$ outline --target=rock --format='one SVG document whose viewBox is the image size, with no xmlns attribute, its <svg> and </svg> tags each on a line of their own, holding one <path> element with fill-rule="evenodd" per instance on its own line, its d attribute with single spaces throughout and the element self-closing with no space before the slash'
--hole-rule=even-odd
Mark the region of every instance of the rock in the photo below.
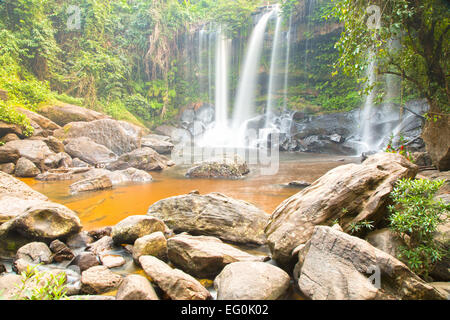
<svg viewBox="0 0 450 320">
<path fill-rule="evenodd" d="M 73 158 L 77 158 L 91 165 L 109 163 L 117 160 L 117 155 L 105 146 L 96 143 L 89 138 L 85 137 L 76 138 L 67 140 L 67 144 L 65 146 L 65 151 Z"/>
<path fill-rule="evenodd" d="M 35 264 L 39 264 L 41 263 L 45 264 L 49 264 L 53 261 L 52 252 L 46 244 L 42 242 L 31 242 L 21 247 L 16 253 L 15 260 L 23 259 L 24 261 Z"/>
<path fill-rule="evenodd" d="M 217 291 L 217 300 L 275 300 L 283 296 L 289 287 L 290 279 L 289 275 L 281 269 L 270 264 L 259 262 L 237 262 L 227 265 L 215 280 L 214 285 Z"/>
<path fill-rule="evenodd" d="M 92 121 L 109 117 L 98 112 L 85 108 L 73 105 L 67 104 L 61 104 L 57 105 L 46 106 L 39 109 L 39 113 L 51 120 L 60 126 L 64 126 L 70 122 L 83 121 Z"/>
<path fill-rule="evenodd" d="M 114 247 L 113 239 L 109 236 L 105 236 L 101 238 L 101 239 L 89 244 L 87 247 L 87 250 L 97 255 L 100 255 L 109 251 L 113 249 Z"/>
<path fill-rule="evenodd" d="M 447 297 L 447 300 L 450 300 L 450 282 L 433 282 L 429 284 L 441 292 L 441 294 Z"/>
<path fill-rule="evenodd" d="M 236 155 L 233 157 L 228 157 L 211 159 L 197 164 L 193 167 L 188 170 L 185 177 L 196 178 L 220 178 L 237 179 L 242 177 L 250 172 L 246 162 L 238 156 Z"/>
<path fill-rule="evenodd" d="M 12 133 L 18 135 L 16 136 L 24 137 L 22 128 L 18 125 L 4 122 L 5 121 L 0 121 L 0 137 L 2 137 L 8 134 Z"/>
<path fill-rule="evenodd" d="M 288 183 L 288 186 L 292 187 L 303 188 L 309 187 L 311 184 L 311 183 L 304 181 L 293 181 Z"/>
<path fill-rule="evenodd" d="M 133 244 L 137 239 L 155 232 L 165 232 L 167 228 L 163 221 L 157 218 L 143 215 L 134 215 L 126 218 L 115 225 L 112 230 L 112 238 L 115 244 Z"/>
<path fill-rule="evenodd" d="M 0 163 L 16 163 L 19 158 L 20 158 L 20 154 L 18 150 L 12 146 L 8 145 L 9 142 L 4 145 L 0 147 Z"/>
<path fill-rule="evenodd" d="M 122 277 L 120 275 L 116 274 L 111 271 L 105 266 L 94 266 L 83 272 L 81 278 L 81 292 L 88 294 L 102 294 L 117 289 L 120 285 L 122 281 Z"/>
<path fill-rule="evenodd" d="M 158 231 L 148 235 L 146 235 L 137 239 L 134 244 L 132 253 L 135 263 L 138 264 L 140 256 L 149 255 L 154 256 L 158 258 L 163 260 L 167 259 L 167 241 L 162 232 Z"/>
<path fill-rule="evenodd" d="M 62 242 L 61 241 L 56 239 L 50 243 L 50 248 L 53 253 L 54 253 L 53 257 L 54 261 L 59 262 L 61 262 L 67 260 L 73 260 L 75 256 L 74 255 L 71 249 L 67 247 L 67 245 Z"/>
<path fill-rule="evenodd" d="M 112 231 L 112 227 L 107 226 L 109 227 L 105 227 L 98 229 L 92 230 L 88 232 L 88 236 L 93 238 L 94 240 L 98 240 L 104 237 L 105 236 L 111 236 Z"/>
<path fill-rule="evenodd" d="M 450 170 L 450 139 L 447 138 L 450 136 L 450 118 L 447 116 L 443 116 L 436 119 L 436 121 L 426 121 L 424 129 L 422 133 L 422 139 L 425 141 L 426 149 L 432 160 L 434 165 L 441 171 L 445 171 Z"/>
<path fill-rule="evenodd" d="M 207 289 L 200 284 L 196 279 L 180 270 L 172 268 L 162 261 L 152 256 L 141 256 L 139 261 L 147 276 L 151 278 L 153 282 L 173 300 L 208 300 L 212 298 Z"/>
<path fill-rule="evenodd" d="M 49 171 L 39 174 L 35 179 L 39 181 L 62 181 L 79 179 L 78 175 L 83 173 L 90 169 L 88 168 L 61 168 L 57 169 L 50 169 Z"/>
<path fill-rule="evenodd" d="M 24 213 L 30 206 L 42 203 L 42 200 L 29 200 L 31 199 L 24 200 L 18 197 L 20 196 L 16 194 L 14 195 L 4 194 L 0 196 L 0 224 L 8 221 Z"/>
<path fill-rule="evenodd" d="M 141 143 L 141 147 L 148 147 L 154 150 L 160 154 L 170 154 L 174 148 L 174 146 L 171 142 L 167 141 L 171 138 L 166 136 L 152 135 L 148 135 L 144 137 L 143 136 Z"/>
<path fill-rule="evenodd" d="M 41 128 L 44 130 L 53 131 L 59 129 L 61 127 L 51 120 L 45 117 L 27 109 L 17 107 L 16 110 L 25 115 L 30 121 L 35 123 Z"/>
<path fill-rule="evenodd" d="M 342 300 L 402 299 L 441 299 L 445 298 L 436 290 L 413 273 L 400 261 L 386 253 L 372 246 L 364 240 L 325 226 L 316 226 L 312 235 L 309 248 L 302 265 L 298 284 L 301 291 L 309 298 L 315 300 L 333 300 L 337 299 Z"/>
<path fill-rule="evenodd" d="M 0 164 L 0 171 L 1 171 L 7 174 L 12 175 L 14 173 L 15 169 L 15 164 L 13 163 L 7 163 L 3 164 Z"/>
<path fill-rule="evenodd" d="M 349 164 L 338 167 L 330 171 L 316 181 L 312 185 L 286 200 L 275 209 L 266 228 L 266 234 L 273 257 L 279 264 L 284 266 L 291 262 L 291 253 L 294 248 L 310 239 L 315 226 L 319 224 L 329 224 L 336 219 L 346 218 L 346 222 L 343 226 L 344 230 L 348 229 L 351 223 L 367 220 L 378 222 L 384 217 L 387 212 L 386 206 L 390 194 L 396 181 L 403 178 L 413 178 L 417 172 L 417 167 L 399 154 L 387 153 L 380 153 L 371 157 L 362 164 Z"/>
<path fill-rule="evenodd" d="M 113 185 L 111 179 L 105 175 L 103 176 L 98 177 L 82 180 L 74 183 L 70 186 L 70 190 L 71 194 L 75 194 L 83 192 L 95 191 L 102 190 L 111 189 Z"/>
<path fill-rule="evenodd" d="M 100 265 L 100 261 L 99 263 L 97 256 L 94 253 L 90 252 L 80 252 L 75 258 L 72 263 L 74 265 L 78 266 L 81 272 L 87 270 L 92 267 Z"/>
<path fill-rule="evenodd" d="M 137 149 L 129 153 L 121 155 L 118 160 L 107 165 L 106 169 L 113 170 L 122 170 L 130 168 L 134 168 L 146 171 L 159 171 L 167 168 L 174 165 L 174 163 L 166 157 L 157 153 L 156 151 L 150 148 L 146 147 L 146 148 Z"/>
<path fill-rule="evenodd" d="M 27 185 L 21 181 L 5 173 L 0 172 L 0 196 L 7 194 L 11 196 L 15 196 L 18 198 L 25 200 L 40 200 L 45 201 L 49 199 L 42 194 L 34 190 Z"/>
<path fill-rule="evenodd" d="M 85 168 L 89 167 L 89 164 L 83 161 L 78 158 L 74 158 L 73 160 L 72 158 L 72 163 L 73 167 L 80 168 Z"/>
<path fill-rule="evenodd" d="M 55 131 L 55 137 L 66 140 L 76 138 L 85 137 L 89 138 L 96 143 L 104 146 L 119 156 L 132 151 L 141 147 L 142 128 L 133 125 L 126 122 L 109 119 L 102 119 L 89 122 L 72 122 L 66 125 L 62 129 Z"/>
<path fill-rule="evenodd" d="M 269 259 L 268 257 L 252 255 L 231 246 L 214 237 L 202 236 L 191 236 L 187 234 L 182 234 L 168 239 L 167 243 L 169 260 L 178 267 L 188 273 L 199 278 L 212 278 L 219 274 L 225 266 L 231 263 L 241 261 L 264 261 Z"/>
<path fill-rule="evenodd" d="M 377 151 L 366 151 L 368 152 L 363 152 L 361 155 L 361 163 L 362 163 L 369 158 L 369 157 L 378 153 Z"/>
<path fill-rule="evenodd" d="M 13 300 L 19 293 L 20 295 L 20 290 L 22 283 L 22 278 L 20 275 L 12 274 L 5 274 L 7 275 L 0 276 L 0 291 L 2 299 L 11 300 Z"/>
<path fill-rule="evenodd" d="M 17 135 L 13 133 L 10 133 L 8 134 L 3 137 L 2 137 L 0 141 L 4 142 L 5 143 L 12 141 L 19 140 L 21 139 L 17 136 Z"/>
<path fill-rule="evenodd" d="M 107 301 L 116 300 L 114 296 L 96 295 L 75 295 L 68 297 L 68 300 L 83 301 Z"/>
<path fill-rule="evenodd" d="M 67 168 L 72 167 L 72 158 L 68 154 L 64 152 L 61 152 L 50 156 L 44 160 L 44 165 L 48 168 Z"/>
<path fill-rule="evenodd" d="M 82 231 L 82 232 L 75 234 L 71 236 L 67 239 L 66 244 L 70 247 L 68 248 L 77 249 L 88 247 L 86 246 L 94 241 L 95 240 L 91 237 L 90 237 L 86 231 Z"/>
<path fill-rule="evenodd" d="M 150 283 L 145 277 L 138 275 L 128 275 L 123 281 L 119 287 L 118 291 L 116 295 L 116 300 L 159 300 L 158 296 Z"/>
<path fill-rule="evenodd" d="M 334 134 L 327 137 L 330 141 L 332 141 L 338 143 L 343 143 L 345 140 L 345 138 L 338 134 Z"/>
<path fill-rule="evenodd" d="M 429 154 L 425 152 L 413 152 L 411 155 L 414 160 L 414 163 L 419 166 L 422 167 L 428 167 L 432 166 L 432 160 Z"/>
<path fill-rule="evenodd" d="M 27 159 L 22 157 L 17 162 L 15 169 L 15 175 L 18 177 L 25 177 L 23 178 L 30 177 L 35 177 L 41 173 L 39 169 L 36 167 L 34 163 Z"/>
<path fill-rule="evenodd" d="M 65 148 L 63 142 L 52 136 L 48 136 L 50 137 L 43 139 L 44 143 L 46 143 L 49 148 L 49 149 L 55 153 L 61 153 L 65 151 Z"/>
<path fill-rule="evenodd" d="M 398 258 L 400 252 L 399 249 L 400 246 L 406 246 L 403 240 L 399 237 L 391 230 L 387 228 L 382 229 L 378 230 L 372 232 L 367 235 L 366 240 L 369 243 L 373 246 L 383 251 L 396 258 Z"/>
<path fill-rule="evenodd" d="M 127 262 L 126 261 L 122 256 L 118 255 L 113 255 L 105 254 L 100 256 L 100 259 L 103 265 L 110 269 L 113 268 L 119 267 L 125 264 Z"/>
<path fill-rule="evenodd" d="M 42 140 L 32 140 L 26 139 L 28 140 L 23 140 L 11 141 L 6 143 L 4 147 L 15 149 L 19 153 L 20 157 L 24 157 L 31 161 L 42 170 L 42 165 L 45 159 L 49 157 L 54 154 Z M 11 162 L 10 160 L 6 162 Z"/>
<path fill-rule="evenodd" d="M 128 169 L 111 172 L 108 176 L 110 180 L 111 180 L 113 185 L 117 185 L 129 183 L 148 183 L 152 181 L 153 179 L 151 175 L 145 171 L 133 168 L 128 168 Z"/>
<path fill-rule="evenodd" d="M 75 212 L 62 205 L 49 202 L 41 202 L 28 207 L 23 214 L 21 214 L 5 223 L 0 226 L 0 238 L 6 237 L 6 239 L 11 232 L 16 232 L 23 236 L 25 239 L 36 240 L 51 241 L 57 239 L 64 239 L 80 231 L 82 227 L 80 220 Z"/>
<path fill-rule="evenodd" d="M 192 194 L 177 196 L 161 200 L 149 207 L 148 215 L 161 219 L 172 229 L 176 232 L 187 232 L 194 235 L 206 235 L 215 236 L 223 240 L 237 243 L 262 244 L 266 242 L 264 234 L 264 228 L 269 217 L 266 213 L 253 205 L 244 201 L 234 199 L 219 193 L 211 193 L 206 195 Z"/>
</svg>

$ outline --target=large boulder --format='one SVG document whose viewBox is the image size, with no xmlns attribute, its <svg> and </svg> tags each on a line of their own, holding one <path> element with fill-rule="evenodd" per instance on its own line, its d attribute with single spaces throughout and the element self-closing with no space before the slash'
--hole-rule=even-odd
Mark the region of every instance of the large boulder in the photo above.
<svg viewBox="0 0 450 320">
<path fill-rule="evenodd" d="M 32 140 L 26 139 L 28 140 L 21 140 L 11 141 L 6 143 L 4 147 L 14 149 L 19 153 L 20 157 L 26 158 L 32 162 L 39 167 L 43 167 L 44 160 L 54 154 L 49 148 L 46 143 L 41 140 Z"/>
<path fill-rule="evenodd" d="M 11 232 L 17 233 L 29 240 L 46 241 L 52 241 L 56 239 L 64 239 L 80 231 L 82 227 L 80 220 L 76 213 L 62 205 L 43 201 L 27 207 L 23 213 L 6 222 L 0 226 L 0 238 L 8 238 Z"/>
<path fill-rule="evenodd" d="M 6 144 L 2 146 L 0 146 L 0 163 L 16 163 L 19 158 L 20 158 L 20 154 L 18 150 L 12 146 Z"/>
<path fill-rule="evenodd" d="M 20 198 L 20 195 L 16 194 L 0 194 L 0 224 L 10 220 L 22 214 L 31 206 L 40 204 L 46 201 L 38 199 L 24 199 Z"/>
<path fill-rule="evenodd" d="M 68 124 L 59 130 L 55 131 L 55 137 L 62 139 L 70 139 L 83 137 L 87 137 L 98 144 L 103 145 L 116 154 L 121 155 L 132 151 L 141 147 L 142 128 L 136 126 L 123 121 L 119 121 L 110 119 L 103 119 L 90 122 L 73 122 Z"/>
<path fill-rule="evenodd" d="M 80 138 L 68 139 L 65 147 L 65 151 L 73 158 L 77 158 L 87 163 L 92 165 L 108 163 L 112 162 L 117 160 L 117 155 L 106 147 L 95 142 L 87 137 L 78 137 Z"/>
<path fill-rule="evenodd" d="M 301 291 L 309 298 L 315 300 L 348 300 L 397 299 L 411 299 L 415 300 L 428 299 L 446 299 L 438 291 L 418 277 L 400 261 L 386 253 L 372 246 L 367 242 L 357 237 L 351 236 L 336 229 L 324 226 L 317 226 L 314 230 L 303 262 L 299 270 L 298 284 Z"/>
<path fill-rule="evenodd" d="M 268 257 L 251 255 L 228 244 L 223 243 L 220 239 L 207 236 L 193 236 L 186 234 L 181 234 L 168 239 L 167 243 L 169 260 L 175 265 L 186 272 L 199 278 L 212 278 L 219 274 L 225 266 L 231 263 L 241 261 L 263 261 L 268 259 Z"/>
<path fill-rule="evenodd" d="M 151 278 L 153 282 L 173 300 L 207 300 L 211 299 L 211 295 L 206 288 L 201 285 L 196 279 L 180 270 L 171 268 L 170 266 L 153 256 L 141 256 L 139 261 L 146 274 Z"/>
<path fill-rule="evenodd" d="M 13 163 L 4 163 L 0 164 L 0 171 L 4 172 L 5 173 L 10 175 L 14 174 L 15 168 L 15 164 Z"/>
<path fill-rule="evenodd" d="M 43 264 L 50 264 L 53 260 L 52 252 L 49 247 L 45 243 L 41 242 L 30 242 L 19 249 L 16 254 L 15 259 L 16 260 L 22 259 L 29 263 L 38 264 L 42 263 Z"/>
<path fill-rule="evenodd" d="M 40 200 L 45 201 L 49 199 L 39 192 L 35 191 L 23 182 L 5 173 L 0 171 L 0 196 L 3 195 L 15 196 L 18 198 L 25 200 L 29 199 L 32 200 Z"/>
<path fill-rule="evenodd" d="M 370 220 L 376 223 L 383 218 L 387 211 L 386 204 L 396 181 L 403 178 L 413 178 L 417 172 L 417 167 L 399 154 L 387 153 L 380 153 L 369 157 L 363 164 L 349 164 L 338 167 L 330 171 L 316 181 L 309 187 L 289 198 L 276 208 L 271 217 L 266 229 L 266 234 L 273 258 L 282 265 L 288 264 L 291 260 L 292 249 L 309 240 L 316 225 L 323 224 L 328 224 L 337 219 L 345 219 L 344 229 L 348 229 L 351 223 L 355 223 L 365 220 Z"/>
<path fill-rule="evenodd" d="M 41 129 L 45 130 L 52 131 L 59 129 L 60 129 L 60 126 L 51 120 L 41 115 L 29 110 L 23 108 L 17 107 L 16 110 L 23 114 L 33 123 L 33 122 L 38 125 Z"/>
<path fill-rule="evenodd" d="M 150 135 L 144 136 L 142 139 L 141 146 L 144 147 L 148 147 L 152 149 L 161 154 L 170 154 L 174 148 L 174 145 L 169 141 L 170 137 L 152 134 Z"/>
<path fill-rule="evenodd" d="M 8 134 L 15 134 L 18 136 L 24 137 L 23 136 L 23 132 L 22 127 L 16 124 L 13 124 L 2 121 L 0 121 L 0 137 L 2 137 Z"/>
<path fill-rule="evenodd" d="M 399 248 L 402 246 L 406 246 L 405 242 L 397 235 L 390 229 L 384 228 L 372 232 L 367 235 L 366 239 L 370 244 L 396 258 L 398 258 L 400 252 Z"/>
<path fill-rule="evenodd" d="M 171 160 L 164 156 L 159 154 L 154 150 L 150 148 L 147 147 L 143 148 L 137 149 L 129 153 L 124 154 L 120 156 L 118 160 L 107 165 L 107 169 L 112 170 L 123 170 L 129 168 L 134 168 L 146 171 L 157 171 L 162 170 L 174 165 L 174 164 Z"/>
<path fill-rule="evenodd" d="M 158 231 L 148 235 L 138 238 L 134 243 L 132 251 L 133 259 L 137 265 L 139 263 L 139 259 L 141 256 L 148 255 L 154 256 L 158 258 L 163 260 L 167 259 L 167 240 L 162 232 Z"/>
<path fill-rule="evenodd" d="M 17 161 L 15 169 L 15 175 L 18 177 L 28 178 L 35 177 L 41 173 L 41 172 L 32 161 L 22 157 Z"/>
<path fill-rule="evenodd" d="M 43 107 L 39 109 L 39 113 L 44 116 L 51 120 L 55 123 L 60 126 L 64 126 L 67 124 L 72 122 L 83 121 L 87 122 L 102 119 L 109 117 L 93 110 L 92 110 L 74 105 L 66 104 L 62 104 L 58 105 L 51 105 Z"/>
<path fill-rule="evenodd" d="M 119 244 L 133 244 L 137 239 L 155 232 L 165 232 L 167 227 L 161 219 L 153 217 L 142 215 L 134 215 L 126 218 L 115 225 L 112 229 L 112 233 L 111 235 L 114 243 Z"/>
<path fill-rule="evenodd" d="M 188 170 L 186 174 L 187 177 L 196 178 L 220 178 L 237 179 L 242 177 L 250 172 L 246 161 L 236 155 L 233 157 L 227 157 L 211 159 L 197 164 L 193 167 Z"/>
<path fill-rule="evenodd" d="M 289 275 L 281 269 L 273 265 L 262 262 L 237 262 L 227 265 L 215 280 L 214 285 L 217 291 L 217 300 L 275 300 L 282 297 L 289 287 L 290 281 Z"/>
<path fill-rule="evenodd" d="M 441 171 L 445 171 L 450 169 L 450 139 L 448 138 L 450 135 L 450 118 L 448 115 L 440 117 L 435 121 L 431 120 L 427 121 L 424 129 L 422 135 L 424 141 L 426 146 L 426 149 L 432 160 L 434 165 Z"/>
<path fill-rule="evenodd" d="M 138 275 L 128 275 L 122 282 L 118 289 L 116 296 L 116 300 L 159 300 L 158 296 L 150 283 L 145 277 Z"/>
<path fill-rule="evenodd" d="M 269 217 L 266 213 L 253 205 L 247 202 L 231 198 L 219 193 L 212 193 L 205 195 L 191 193 L 191 194 L 172 197 L 158 201 L 150 207 L 147 214 L 162 220 L 172 229 L 176 232 L 187 232 L 194 235 L 205 235 L 216 236 L 223 240 L 239 243 L 251 243 L 260 245 L 265 243 L 264 228 Z"/>
</svg>

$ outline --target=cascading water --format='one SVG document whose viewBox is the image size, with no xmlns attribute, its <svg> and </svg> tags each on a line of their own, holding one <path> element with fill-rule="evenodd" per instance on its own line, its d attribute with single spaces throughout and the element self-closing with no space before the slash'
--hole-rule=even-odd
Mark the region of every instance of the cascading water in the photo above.
<svg viewBox="0 0 450 320">
<path fill-rule="evenodd" d="M 279 60 L 281 43 L 280 42 L 281 26 L 282 18 L 280 14 L 279 6 L 276 6 L 275 12 L 276 16 L 276 23 L 275 32 L 273 44 L 270 69 L 269 80 L 268 94 L 267 101 L 266 115 L 265 126 L 267 129 L 271 123 L 272 112 L 274 107 L 274 94 L 276 91 L 276 80 L 277 64 Z"/>
<path fill-rule="evenodd" d="M 366 97 L 362 112 L 360 123 L 361 146 L 359 151 L 360 153 L 377 149 L 378 146 L 375 146 L 374 136 L 375 136 L 372 130 L 372 119 L 374 112 L 374 102 L 376 93 L 373 87 L 376 81 L 375 67 L 376 65 L 375 59 L 373 58 L 373 54 L 370 54 L 369 59 L 369 63 L 367 71 L 368 87 L 372 88 L 370 92 Z"/>
<path fill-rule="evenodd" d="M 264 14 L 255 27 L 251 35 L 241 76 L 239 83 L 236 101 L 234 108 L 232 128 L 235 130 L 239 130 L 254 114 L 255 91 L 258 80 L 258 69 L 262 53 L 265 31 L 269 20 L 274 12 L 273 10 Z M 242 142 L 241 137 L 237 137 L 240 141 L 236 142 Z"/>
<path fill-rule="evenodd" d="M 292 21 L 292 16 L 290 16 L 289 21 L 289 28 L 287 32 L 286 39 L 286 49 L 285 66 L 284 77 L 285 75 L 284 82 L 284 95 L 283 112 L 287 112 L 288 89 L 289 73 L 290 52 L 291 37 Z"/>
</svg>

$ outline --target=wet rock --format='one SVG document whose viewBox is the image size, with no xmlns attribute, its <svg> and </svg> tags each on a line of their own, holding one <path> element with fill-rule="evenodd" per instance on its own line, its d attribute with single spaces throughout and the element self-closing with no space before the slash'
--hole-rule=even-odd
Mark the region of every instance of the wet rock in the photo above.
<svg viewBox="0 0 450 320">
<path fill-rule="evenodd" d="M 74 259 L 74 255 L 71 249 L 67 247 L 68 246 L 59 240 L 55 240 L 50 243 L 50 248 L 54 255 L 53 256 L 54 261 L 59 262 L 70 260 Z"/>
<path fill-rule="evenodd" d="M 440 293 L 413 273 L 400 261 L 386 253 L 372 246 L 364 240 L 325 226 L 317 226 L 314 230 L 311 240 L 309 249 L 305 257 L 298 282 L 301 291 L 309 298 L 315 300 L 336 300 L 406 299 L 445 299 Z M 375 273 L 375 278 L 377 271 L 380 277 L 379 282 L 370 277 Z"/>
<path fill-rule="evenodd" d="M 94 266 L 83 272 L 81 278 L 81 292 L 88 294 L 102 294 L 117 289 L 120 285 L 123 279 L 120 275 L 116 274 L 111 271 L 105 266 Z"/>
<path fill-rule="evenodd" d="M 15 232 L 30 240 L 40 240 L 51 241 L 57 239 L 64 239 L 80 231 L 82 227 L 80 220 L 76 213 L 64 206 L 59 204 L 48 202 L 41 202 L 30 206 L 21 214 L 5 223 L 0 226 L 0 238 L 8 238 L 11 232 Z"/>
<path fill-rule="evenodd" d="M 72 158 L 68 154 L 64 152 L 61 152 L 50 156 L 44 160 L 44 163 L 47 168 L 67 168 L 72 167 Z"/>
<path fill-rule="evenodd" d="M 105 236 L 101 238 L 101 239 L 89 244 L 87 248 L 87 250 L 97 255 L 102 255 L 100 254 L 106 253 L 114 248 L 114 244 L 112 238 L 108 236 Z"/>
<path fill-rule="evenodd" d="M 95 241 L 94 240 L 94 239 L 88 235 L 87 231 L 82 231 L 82 232 L 75 234 L 71 236 L 67 239 L 66 243 L 70 248 L 75 249 L 83 248 L 87 247 L 87 245 Z"/>
<path fill-rule="evenodd" d="M 72 263 L 74 265 L 78 266 L 81 272 L 87 270 L 92 267 L 100 265 L 100 263 L 97 257 L 94 253 L 90 252 L 80 252 L 75 258 Z"/>
<path fill-rule="evenodd" d="M 173 300 L 207 300 L 211 299 L 211 296 L 207 289 L 200 284 L 196 279 L 180 270 L 171 268 L 170 266 L 153 256 L 141 256 L 139 261 L 146 274 L 151 278 L 153 282 Z"/>
<path fill-rule="evenodd" d="M 120 267 L 126 263 L 126 260 L 122 257 L 119 255 L 114 255 L 104 254 L 100 256 L 101 264 L 111 269 L 112 268 Z"/>
<path fill-rule="evenodd" d="M 23 259 L 25 261 L 33 264 L 37 264 L 41 263 L 45 264 L 49 264 L 53 261 L 52 252 L 46 244 L 42 242 L 31 242 L 21 247 L 17 252 L 15 256 L 15 260 Z"/>
<path fill-rule="evenodd" d="M 157 153 L 156 151 L 150 148 L 146 147 L 145 148 L 137 149 L 129 153 L 121 155 L 118 160 L 107 165 L 106 168 L 110 170 L 122 170 L 130 168 L 134 168 L 146 171 L 158 171 L 163 170 L 169 167 L 174 165 L 174 163 L 166 157 Z"/>
<path fill-rule="evenodd" d="M 334 220 L 345 216 L 348 220 L 343 226 L 344 230 L 348 229 L 350 224 L 365 220 L 377 222 L 384 217 L 387 212 L 386 206 L 390 194 L 396 181 L 403 178 L 413 178 L 417 172 L 417 167 L 399 154 L 381 153 L 371 157 L 362 164 L 349 164 L 338 167 L 330 171 L 316 181 L 309 187 L 286 200 L 274 211 L 266 228 L 268 243 L 274 259 L 282 265 L 287 265 L 291 260 L 292 249 L 309 240 L 316 225 L 330 223 Z"/>
<path fill-rule="evenodd" d="M 146 235 L 137 239 L 134 244 L 132 253 L 134 261 L 138 264 L 140 256 L 149 255 L 154 256 L 162 260 L 167 259 L 167 241 L 162 232 L 155 232 L 151 234 Z"/>
<path fill-rule="evenodd" d="M 221 178 L 234 179 L 241 178 L 250 172 L 246 161 L 236 155 L 233 157 L 228 157 L 212 159 L 197 164 L 188 170 L 185 177 L 196 178 Z"/>
<path fill-rule="evenodd" d="M 89 138 L 96 143 L 104 146 L 119 156 L 132 151 L 141 147 L 141 139 L 143 132 L 142 128 L 136 126 L 126 122 L 109 119 L 102 119 L 89 122 L 72 122 L 66 125 L 62 129 L 55 131 L 55 137 L 62 139 L 70 139 L 84 137 Z"/>
<path fill-rule="evenodd" d="M 73 158 L 77 158 L 91 165 L 95 165 L 101 163 L 109 163 L 117 160 L 117 155 L 105 146 L 96 143 L 89 138 L 85 137 L 76 138 L 67 140 L 67 144 L 65 146 L 65 151 Z"/>
<path fill-rule="evenodd" d="M 239 261 L 264 261 L 269 259 L 268 257 L 252 255 L 224 243 L 219 239 L 213 237 L 203 236 L 193 236 L 186 234 L 182 234 L 168 239 L 167 243 L 169 260 L 178 267 L 186 272 L 199 278 L 212 278 L 219 274 L 225 266 L 231 263 Z"/>
<path fill-rule="evenodd" d="M 15 168 L 15 164 L 13 163 L 7 163 L 3 164 L 0 164 L 0 171 L 1 171 L 5 173 L 10 175 L 14 174 Z"/>
<path fill-rule="evenodd" d="M 28 199 L 35 200 L 41 200 L 45 201 L 49 199 L 42 194 L 34 190 L 27 185 L 21 181 L 3 172 L 0 172 L 0 195 L 8 194 L 10 196 L 15 196 L 18 198 L 26 200 Z"/>
<path fill-rule="evenodd" d="M 88 230 L 88 235 L 94 239 L 94 240 L 98 240 L 104 237 L 105 236 L 111 236 L 112 231 L 112 227 L 111 227 L 107 226 L 109 227 L 105 227 L 89 231 Z"/>
<path fill-rule="evenodd" d="M 118 291 L 116 295 L 116 300 L 159 300 L 158 296 L 150 283 L 145 277 L 138 275 L 128 275 L 123 281 L 119 287 Z"/>
<path fill-rule="evenodd" d="M 36 167 L 34 163 L 27 159 L 22 157 L 17 162 L 15 169 L 15 175 L 18 177 L 28 178 L 35 177 L 41 173 L 41 171 Z"/>
<path fill-rule="evenodd" d="M 169 141 L 171 137 L 156 135 L 148 135 L 142 138 L 141 146 L 142 148 L 147 147 L 148 147 L 154 150 L 160 154 L 170 154 L 174 148 L 174 145 Z"/>
<path fill-rule="evenodd" d="M 281 269 L 270 264 L 259 262 L 237 262 L 227 265 L 215 280 L 214 285 L 217 291 L 217 300 L 275 300 L 283 296 L 289 287 L 290 279 L 289 275 Z"/>
<path fill-rule="evenodd" d="M 93 178 L 82 180 L 74 183 L 70 186 L 70 190 L 71 194 L 75 194 L 83 192 L 96 191 L 110 189 L 113 187 L 112 180 L 105 175 Z"/>
<path fill-rule="evenodd" d="M 153 179 L 151 175 L 145 171 L 133 168 L 128 168 L 128 169 L 111 172 L 108 176 L 112 182 L 113 185 L 118 185 L 128 183 L 148 183 L 152 181 Z"/>
<path fill-rule="evenodd" d="M 191 194 L 172 197 L 158 201 L 149 208 L 148 215 L 161 219 L 172 229 L 176 232 L 187 232 L 194 235 L 205 235 L 216 236 L 223 240 L 239 243 L 265 244 L 264 228 L 269 217 L 266 213 L 253 205 L 244 201 L 234 199 L 219 193 L 211 193 L 206 195 Z"/>
<path fill-rule="evenodd" d="M 373 246 L 383 251 L 396 258 L 398 258 L 400 252 L 398 247 L 406 246 L 405 242 L 390 229 L 385 228 L 378 230 L 372 232 L 367 235 L 366 240 L 369 243 Z"/>
<path fill-rule="evenodd" d="M 155 232 L 165 232 L 167 227 L 161 219 L 149 216 L 141 215 L 137 215 L 133 216 L 130 216 L 121 221 L 113 227 L 112 232 L 112 238 L 115 244 L 133 244 L 137 239 Z"/>
<path fill-rule="evenodd" d="M 70 122 L 83 121 L 92 121 L 100 119 L 109 118 L 105 115 L 90 109 L 68 104 L 61 104 L 59 105 L 52 105 L 43 107 L 39 109 L 39 113 L 51 120 L 60 126 L 64 126 Z"/>
</svg>

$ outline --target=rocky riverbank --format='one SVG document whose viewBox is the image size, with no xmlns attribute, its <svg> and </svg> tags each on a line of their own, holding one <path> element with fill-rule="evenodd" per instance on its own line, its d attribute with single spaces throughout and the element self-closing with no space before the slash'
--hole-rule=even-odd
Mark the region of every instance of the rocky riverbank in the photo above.
<svg viewBox="0 0 450 320">
<path fill-rule="evenodd" d="M 282 203 L 271 216 L 251 204 L 216 193 L 206 194 L 192 193 L 162 200 L 150 206 L 147 215 L 132 215 L 113 226 L 84 232 L 76 213 L 61 205 L 52 202 L 10 175 L 0 172 L 0 234 L 2 249 L 3 272 L 0 276 L 0 290 L 4 298 L 11 299 L 21 294 L 15 284 L 22 284 L 20 273 L 30 266 L 35 266 L 45 274 L 63 274 L 70 299 L 156 300 L 160 299 L 185 300 L 229 299 L 284 299 L 292 288 L 308 299 L 446 299 L 448 287 L 448 264 L 430 275 L 440 284 L 426 282 L 417 276 L 395 257 L 396 238 L 382 227 L 389 195 L 396 180 L 405 177 L 415 178 L 419 168 L 398 154 L 381 153 L 370 157 L 361 164 L 341 165 Z M 348 233 L 348 227 L 352 222 L 372 219 L 380 229 L 359 237 Z M 448 223 L 440 228 L 436 240 L 448 245 L 449 233 Z M 417 177 L 429 179 L 445 178 L 445 174 L 434 171 L 421 171 Z M 135 270 L 143 270 L 143 274 L 131 274 L 122 272 L 125 265 L 132 265 Z M 371 277 L 373 267 L 381 273 L 381 282 L 376 284 Z M 448 202 L 448 176 L 447 183 L 438 196 Z M 249 246 L 267 246 L 271 251 L 248 250 Z M 338 216 L 342 225 L 333 224 Z M 30 282 L 26 286 L 37 285 Z"/>
</svg>

